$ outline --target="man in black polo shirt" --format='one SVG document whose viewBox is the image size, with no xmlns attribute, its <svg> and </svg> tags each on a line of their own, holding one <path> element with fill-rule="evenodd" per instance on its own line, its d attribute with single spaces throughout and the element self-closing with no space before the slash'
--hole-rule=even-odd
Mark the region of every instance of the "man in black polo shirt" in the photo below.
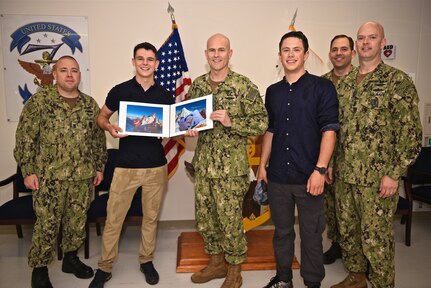
<svg viewBox="0 0 431 288">
<path fill-rule="evenodd" d="M 109 93 L 98 117 L 98 125 L 110 133 L 113 138 L 120 138 L 118 157 L 111 186 L 107 208 L 107 217 L 102 239 L 102 254 L 98 262 L 99 267 L 93 280 L 90 284 L 89 288 L 98 288 L 103 287 L 105 282 L 111 278 L 113 263 L 118 257 L 118 244 L 122 226 L 134 195 L 138 187 L 142 187 L 142 202 L 143 218 L 141 232 L 141 240 L 139 256 L 140 270 L 144 273 L 147 283 L 153 285 L 158 283 L 159 276 L 152 263 L 155 247 L 158 215 L 160 206 L 167 183 L 167 162 L 160 139 L 154 137 L 134 136 L 129 136 L 120 133 L 122 129 L 108 120 L 118 108 L 121 101 L 127 101 L 160 104 L 174 104 L 174 99 L 170 93 L 154 82 L 154 72 L 159 63 L 157 59 L 157 50 L 152 44 L 145 42 L 135 46 L 132 63 L 136 71 L 136 77 L 115 86 Z"/>
<path fill-rule="evenodd" d="M 318 288 L 325 275 L 323 260 L 322 234 L 325 228 L 325 221 L 323 203 L 323 191 L 328 164 L 333 151 L 336 139 L 336 132 L 339 128 L 338 115 L 338 101 L 335 88 L 329 80 L 310 74 L 305 70 L 304 65 L 309 55 L 307 38 L 303 33 L 294 31 L 284 34 L 279 44 L 279 56 L 286 76 L 280 81 L 267 88 L 265 104 L 268 111 L 269 123 L 268 129 L 263 138 L 261 160 L 258 173 L 258 181 L 262 180 L 268 183 L 268 195 L 271 214 L 275 229 L 273 242 L 277 266 L 277 273 L 265 287 L 292 287 L 292 261 L 294 254 L 294 240 L 295 204 L 297 208 L 301 240 L 301 274 L 307 287 Z"/>
</svg>

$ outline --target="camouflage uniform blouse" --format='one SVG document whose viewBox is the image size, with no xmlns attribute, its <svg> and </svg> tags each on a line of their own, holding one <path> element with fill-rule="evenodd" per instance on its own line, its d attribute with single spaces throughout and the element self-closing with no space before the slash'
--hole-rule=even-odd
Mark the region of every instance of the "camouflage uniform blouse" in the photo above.
<svg viewBox="0 0 431 288">
<path fill-rule="evenodd" d="M 342 89 L 346 89 L 345 87 L 349 87 L 349 84 L 346 86 L 342 84 L 345 80 L 346 76 L 349 80 L 350 78 L 349 74 L 350 75 L 354 74 L 352 73 L 357 73 L 358 69 L 358 67 L 351 65 L 352 67 L 352 69 L 347 75 L 340 77 L 337 83 L 333 83 L 337 91 L 337 95 L 338 95 L 338 91 L 340 88 L 338 87 L 343 86 L 344 88 Z M 332 155 L 332 156 L 328 165 L 328 167 L 334 167 L 334 158 L 336 154 L 337 144 Z M 325 78 L 333 82 L 332 76 L 333 68 L 332 70 L 322 75 L 321 77 Z M 340 108 L 339 114 L 341 114 L 341 108 L 342 110 L 341 103 L 340 102 L 339 110 Z M 339 141 L 338 136 L 336 141 Z"/>
<path fill-rule="evenodd" d="M 246 77 L 230 70 L 228 74 L 222 83 L 212 92 L 210 84 L 209 74 L 203 75 L 194 80 L 192 85 L 188 93 L 189 98 L 195 98 L 213 93 L 213 111 L 222 109 L 227 110 L 233 126 L 229 128 L 224 127 L 220 122 L 214 120 L 214 127 L 213 129 L 200 132 L 193 162 L 196 172 L 200 175 L 211 178 L 228 177 L 246 175 L 249 173 L 248 159 L 246 150 L 247 136 L 256 135 L 261 135 L 266 131 L 268 122 L 266 110 L 259 92 L 256 86 Z"/>
<path fill-rule="evenodd" d="M 95 100 L 86 94 L 79 92 L 79 98 L 72 110 L 58 93 L 56 85 L 52 88 L 44 90 L 33 95 L 27 102 L 22 111 L 16 133 L 16 145 L 14 151 L 15 158 L 22 171 L 23 175 L 32 174 L 52 180 L 81 180 L 93 177 L 96 171 L 103 171 L 106 160 L 106 142 L 105 133 L 97 126 L 96 119 L 100 110 Z"/>
<path fill-rule="evenodd" d="M 349 75 L 353 73 L 357 73 L 358 68 L 357 67 L 352 65 L 352 69 L 347 75 L 340 77 L 338 83 L 333 83 L 336 88 L 337 92 L 339 88 L 339 83 L 343 82 L 345 78 Z M 322 75 L 322 77 L 327 79 L 331 81 L 332 83 L 332 74 L 333 68 L 332 70 Z M 338 95 L 338 92 L 337 93 Z"/>
<path fill-rule="evenodd" d="M 356 81 L 358 70 L 346 76 L 339 84 L 337 88 L 340 107 L 340 128 L 338 137 L 335 160 L 335 176 L 347 183 L 372 187 L 379 187 L 381 178 L 386 175 L 398 180 L 405 171 L 407 166 L 414 161 L 420 151 L 422 137 L 421 126 L 418 108 L 418 94 L 412 81 L 408 75 L 401 71 L 382 62 L 357 85 Z"/>
</svg>

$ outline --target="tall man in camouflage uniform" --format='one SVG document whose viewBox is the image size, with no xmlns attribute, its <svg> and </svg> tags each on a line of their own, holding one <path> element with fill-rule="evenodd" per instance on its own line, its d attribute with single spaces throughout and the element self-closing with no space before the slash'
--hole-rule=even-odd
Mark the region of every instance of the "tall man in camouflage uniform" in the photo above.
<svg viewBox="0 0 431 288">
<path fill-rule="evenodd" d="M 24 106 L 17 129 L 14 156 L 23 173 L 26 187 L 33 190 L 33 205 L 37 219 L 34 228 L 28 262 L 33 269 L 31 287 L 52 287 L 49 279 L 47 266 L 53 259 L 55 245 L 60 227 L 62 227 L 62 249 L 65 253 L 61 270 L 66 273 L 73 273 L 76 277 L 85 279 L 93 277 L 93 270 L 81 262 L 77 256 L 77 251 L 85 239 L 85 227 L 87 211 L 89 207 L 91 193 L 94 185 L 99 185 L 103 178 L 103 168 L 106 161 L 106 141 L 104 132 L 97 126 L 96 119 L 100 109 L 94 99 L 78 90 L 81 75 L 77 61 L 72 56 L 62 56 L 55 65 L 52 73 L 57 84 L 52 87 L 34 94 Z"/>
<path fill-rule="evenodd" d="M 332 70 L 322 76 L 323 77 L 332 81 L 335 87 L 337 88 L 339 83 L 343 81 L 344 77 L 350 73 L 358 69 L 351 64 L 353 58 L 356 54 L 354 47 L 354 42 L 352 38 L 346 35 L 337 35 L 330 41 L 330 47 L 329 58 L 333 66 Z M 332 164 L 329 165 L 325 188 L 324 200 L 326 224 L 327 224 L 327 237 L 332 240 L 332 246 L 324 254 L 324 264 L 331 264 L 341 257 L 341 248 L 339 244 L 339 239 L 340 237 L 336 218 L 335 195 L 333 185 L 332 168 Z"/>
<path fill-rule="evenodd" d="M 335 88 L 331 81 L 308 73 L 304 66 L 309 54 L 308 38 L 299 30 L 282 35 L 279 44 L 279 59 L 283 66 L 285 75 L 283 79 L 267 88 L 265 100 L 269 121 L 268 129 L 263 138 L 261 157 L 257 179 L 268 183 L 268 199 L 275 230 L 273 240 L 277 269 L 276 274 L 264 288 L 293 288 L 292 260 L 294 256 L 294 243 L 296 235 L 294 230 L 295 214 L 295 205 L 298 212 L 299 227 L 301 236 L 301 275 L 307 288 L 319 288 L 325 275 L 323 260 L 323 233 L 325 226 L 323 189 L 328 165 L 336 142 L 336 132 L 339 128 L 338 117 L 338 101 Z"/>
<path fill-rule="evenodd" d="M 382 62 L 381 51 L 386 42 L 383 26 L 376 22 L 366 22 L 358 29 L 356 46 L 359 57 L 359 70 L 348 75 L 338 87 L 340 106 L 340 119 L 341 127 L 337 144 L 334 170 L 337 212 L 344 264 L 350 273 L 345 280 L 331 287 L 335 288 L 350 287 L 367 287 L 365 274 L 368 265 L 371 287 L 382 288 L 395 287 L 395 265 L 394 261 L 395 247 L 393 231 L 393 218 L 397 208 L 399 179 L 409 164 L 413 162 L 419 153 L 421 145 L 421 126 L 418 109 L 418 94 L 412 81 L 407 74 Z"/>
<path fill-rule="evenodd" d="M 242 219 L 242 209 L 243 199 L 249 187 L 249 168 L 246 150 L 247 136 L 263 134 L 267 127 L 267 114 L 257 87 L 246 77 L 230 70 L 228 66 L 232 53 L 229 40 L 225 35 L 215 34 L 208 39 L 205 54 L 210 68 L 210 72 L 199 77 L 193 82 L 188 94 L 190 98 L 213 94 L 214 112 L 209 116 L 214 121 L 214 129 L 200 132 L 193 162 L 195 169 L 196 214 L 197 228 L 204 240 L 206 253 L 210 254 L 210 261 L 208 266 L 203 270 L 192 275 L 191 280 L 195 283 L 203 283 L 213 279 L 226 277 L 221 288 L 239 288 L 242 284 L 240 265 L 246 259 L 247 243 L 243 230 Z M 189 130 L 186 136 L 197 136 L 197 131 Z M 226 270 L 225 258 L 229 265 Z"/>
</svg>

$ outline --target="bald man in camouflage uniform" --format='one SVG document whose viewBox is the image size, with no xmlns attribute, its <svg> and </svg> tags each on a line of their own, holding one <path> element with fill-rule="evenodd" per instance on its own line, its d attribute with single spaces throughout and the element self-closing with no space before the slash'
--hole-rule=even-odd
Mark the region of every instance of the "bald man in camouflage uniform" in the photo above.
<svg viewBox="0 0 431 288">
<path fill-rule="evenodd" d="M 106 141 L 104 132 L 97 126 L 96 119 L 100 108 L 94 99 L 78 90 L 80 75 L 79 65 L 72 56 L 62 56 L 55 65 L 52 73 L 57 83 L 54 87 L 37 92 L 26 103 L 22 111 L 17 129 L 14 156 L 24 175 L 24 184 L 33 191 L 33 206 L 37 217 L 32 238 L 32 246 L 29 252 L 28 261 L 29 266 L 34 268 L 32 275 L 32 288 L 52 287 L 49 279 L 47 265 L 54 259 L 55 245 L 60 227 L 62 227 L 62 249 L 65 253 L 61 271 L 74 274 L 78 278 L 86 279 L 93 277 L 93 270 L 81 262 L 76 254 L 85 239 L 85 225 L 93 186 L 99 184 L 103 178 L 103 170 L 106 159 Z"/>
<path fill-rule="evenodd" d="M 395 287 L 395 248 L 393 228 L 393 218 L 397 208 L 399 179 L 420 152 L 422 136 L 418 107 L 418 94 L 412 81 L 407 74 L 382 62 L 381 57 L 381 50 L 386 43 L 383 26 L 376 22 L 366 22 L 360 28 L 357 35 L 356 46 L 359 57 L 359 70 L 348 75 L 338 88 L 340 107 L 340 125 L 339 138 L 335 161 L 335 181 L 337 213 L 344 263 L 349 272 L 345 280 L 331 288 L 356 287 L 367 287 L 365 272 L 369 266 L 369 280 L 372 287 L 379 288 Z"/>
<path fill-rule="evenodd" d="M 249 168 L 246 148 L 247 136 L 263 134 L 267 128 L 267 113 L 257 88 L 248 78 L 232 71 L 227 67 L 232 53 L 229 40 L 225 35 L 216 34 L 209 38 L 207 44 L 206 57 L 210 68 L 210 72 L 195 79 L 188 93 L 189 97 L 193 98 L 213 94 L 214 112 L 209 116 L 214 122 L 214 129 L 200 132 L 193 162 L 195 169 L 196 214 L 197 228 L 203 237 L 205 245 L 205 250 L 210 256 L 209 265 L 203 270 L 192 275 L 191 279 L 195 283 L 203 283 L 213 279 L 226 277 L 221 288 L 237 288 L 241 286 L 242 280 L 240 273 L 240 264 L 246 259 L 247 243 L 242 224 L 242 208 L 243 200 L 249 186 Z M 196 136 L 197 132 L 193 130 L 187 132 L 187 136 Z M 224 259 L 229 263 L 226 270 Z"/>
</svg>

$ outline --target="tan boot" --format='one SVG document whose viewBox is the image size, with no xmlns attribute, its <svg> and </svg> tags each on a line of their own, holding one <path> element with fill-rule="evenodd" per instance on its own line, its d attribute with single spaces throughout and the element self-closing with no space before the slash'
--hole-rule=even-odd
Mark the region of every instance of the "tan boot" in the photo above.
<svg viewBox="0 0 431 288">
<path fill-rule="evenodd" d="M 234 265 L 230 264 L 229 263 L 227 276 L 221 287 L 222 288 L 240 288 L 242 284 L 241 268 L 241 264 Z"/>
<path fill-rule="evenodd" d="M 193 274 L 192 273 L 191 280 L 194 283 L 204 283 L 214 279 L 221 278 L 225 278 L 228 272 L 225 262 L 223 253 L 219 253 L 221 254 L 212 255 L 211 254 L 210 259 L 207 267 L 206 267 L 202 270 Z"/>
<path fill-rule="evenodd" d="M 365 273 L 355 273 L 351 272 L 343 281 L 335 285 L 331 286 L 331 288 L 367 288 L 367 283 Z"/>
</svg>

